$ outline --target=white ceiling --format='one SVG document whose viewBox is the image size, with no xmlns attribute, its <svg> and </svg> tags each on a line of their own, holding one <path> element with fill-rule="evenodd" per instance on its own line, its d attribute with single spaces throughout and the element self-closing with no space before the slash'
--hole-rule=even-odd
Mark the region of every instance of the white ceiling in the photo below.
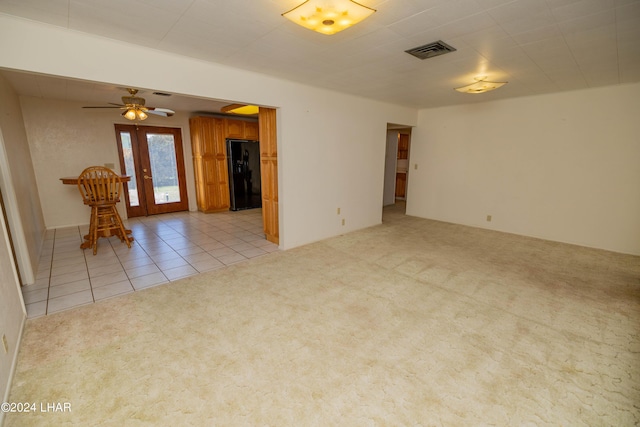
<svg viewBox="0 0 640 427">
<path fill-rule="evenodd" d="M 402 105 L 425 108 L 636 82 L 640 82 L 640 0 L 358 0 L 363 4 L 378 10 L 371 17 L 356 26 L 332 36 L 311 32 L 288 21 L 280 15 L 298 4 L 298 0 L 0 0 L 0 12 L 114 39 L 366 97 Z M 19 94 L 96 103 L 119 102 L 123 88 L 15 73 L 4 72 Z M 216 111 L 223 103 L 177 97 L 155 99 L 152 90 L 146 90 L 147 105 L 191 111 Z M 441 39 L 458 51 L 426 60 L 417 59 L 403 51 Z M 487 75 L 489 80 L 510 82 L 501 89 L 483 94 L 461 94 L 452 89 L 470 83 L 479 75 Z"/>
</svg>

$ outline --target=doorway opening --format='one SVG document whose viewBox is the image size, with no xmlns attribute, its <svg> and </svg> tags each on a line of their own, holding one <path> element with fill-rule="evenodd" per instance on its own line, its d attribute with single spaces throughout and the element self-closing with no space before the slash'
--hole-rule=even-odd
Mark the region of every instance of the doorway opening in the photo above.
<svg viewBox="0 0 640 427">
<path fill-rule="evenodd" d="M 131 177 L 130 181 L 124 184 L 125 188 L 125 202 L 128 218 L 189 210 L 181 133 L 181 129 L 175 128 L 116 124 L 115 128 L 121 168 L 124 174 Z"/>
<path fill-rule="evenodd" d="M 401 209 L 404 214 L 407 198 L 407 193 L 409 173 L 409 160 L 411 131 L 410 127 L 400 125 L 388 124 L 387 131 L 384 181 L 383 202 L 385 209 L 394 206 L 396 210 Z"/>
<path fill-rule="evenodd" d="M 254 197 L 260 195 L 265 236 L 269 242 L 279 244 L 278 162 L 277 147 L 276 108 L 259 107 L 257 130 L 252 121 L 240 120 L 226 116 L 194 116 L 189 119 L 190 132 L 193 157 L 198 210 L 207 213 L 223 212 L 233 208 L 230 193 L 236 185 L 244 190 L 237 196 L 254 204 Z M 241 144 L 235 157 L 233 146 L 227 146 L 227 141 L 234 142 L 235 138 L 247 144 L 254 144 L 247 141 L 258 140 L 258 146 L 253 148 L 247 159 Z M 251 175 L 246 174 L 248 168 L 252 170 Z"/>
</svg>

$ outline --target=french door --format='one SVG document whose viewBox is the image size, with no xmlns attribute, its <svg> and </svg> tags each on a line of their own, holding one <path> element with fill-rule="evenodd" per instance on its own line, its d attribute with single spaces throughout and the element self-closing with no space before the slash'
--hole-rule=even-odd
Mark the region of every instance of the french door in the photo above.
<svg viewBox="0 0 640 427">
<path fill-rule="evenodd" d="M 173 128 L 116 124 L 115 128 L 121 168 L 124 174 L 131 177 L 130 181 L 124 184 L 125 188 L 124 192 L 128 217 L 143 216 L 188 210 L 188 204 L 183 153 L 181 135 L 181 129 Z"/>
</svg>

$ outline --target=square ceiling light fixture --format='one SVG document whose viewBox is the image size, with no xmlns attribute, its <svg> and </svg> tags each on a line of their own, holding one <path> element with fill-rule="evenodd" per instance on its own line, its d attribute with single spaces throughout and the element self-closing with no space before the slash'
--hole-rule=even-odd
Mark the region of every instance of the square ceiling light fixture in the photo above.
<svg viewBox="0 0 640 427">
<path fill-rule="evenodd" d="M 376 10 L 362 5 L 352 0 L 307 0 L 298 6 L 281 15 L 295 23 L 311 30 L 327 35 L 332 35 L 358 23 L 373 14 Z"/>
<path fill-rule="evenodd" d="M 487 81 L 487 76 L 481 77 L 475 77 L 476 82 L 462 87 L 454 88 L 457 91 L 464 93 L 470 93 L 474 94 L 488 92 L 499 88 L 503 86 L 509 82 L 495 82 Z"/>
<path fill-rule="evenodd" d="M 226 113 L 246 115 L 254 115 L 259 113 L 259 107 L 254 105 L 236 104 L 232 104 L 221 108 L 221 112 Z"/>
</svg>

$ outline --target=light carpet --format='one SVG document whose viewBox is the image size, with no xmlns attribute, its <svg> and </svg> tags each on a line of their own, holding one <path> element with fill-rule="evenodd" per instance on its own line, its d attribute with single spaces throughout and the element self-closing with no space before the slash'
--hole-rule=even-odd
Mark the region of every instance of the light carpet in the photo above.
<svg viewBox="0 0 640 427">
<path fill-rule="evenodd" d="M 405 216 L 389 210 L 382 225 L 291 250 L 270 254 L 241 264 L 76 309 L 27 321 L 10 398 L 12 402 L 69 403 L 71 412 L 7 413 L 6 426 L 407 426 L 547 426 L 631 426 L 640 423 L 640 257 L 609 252 Z"/>
</svg>

